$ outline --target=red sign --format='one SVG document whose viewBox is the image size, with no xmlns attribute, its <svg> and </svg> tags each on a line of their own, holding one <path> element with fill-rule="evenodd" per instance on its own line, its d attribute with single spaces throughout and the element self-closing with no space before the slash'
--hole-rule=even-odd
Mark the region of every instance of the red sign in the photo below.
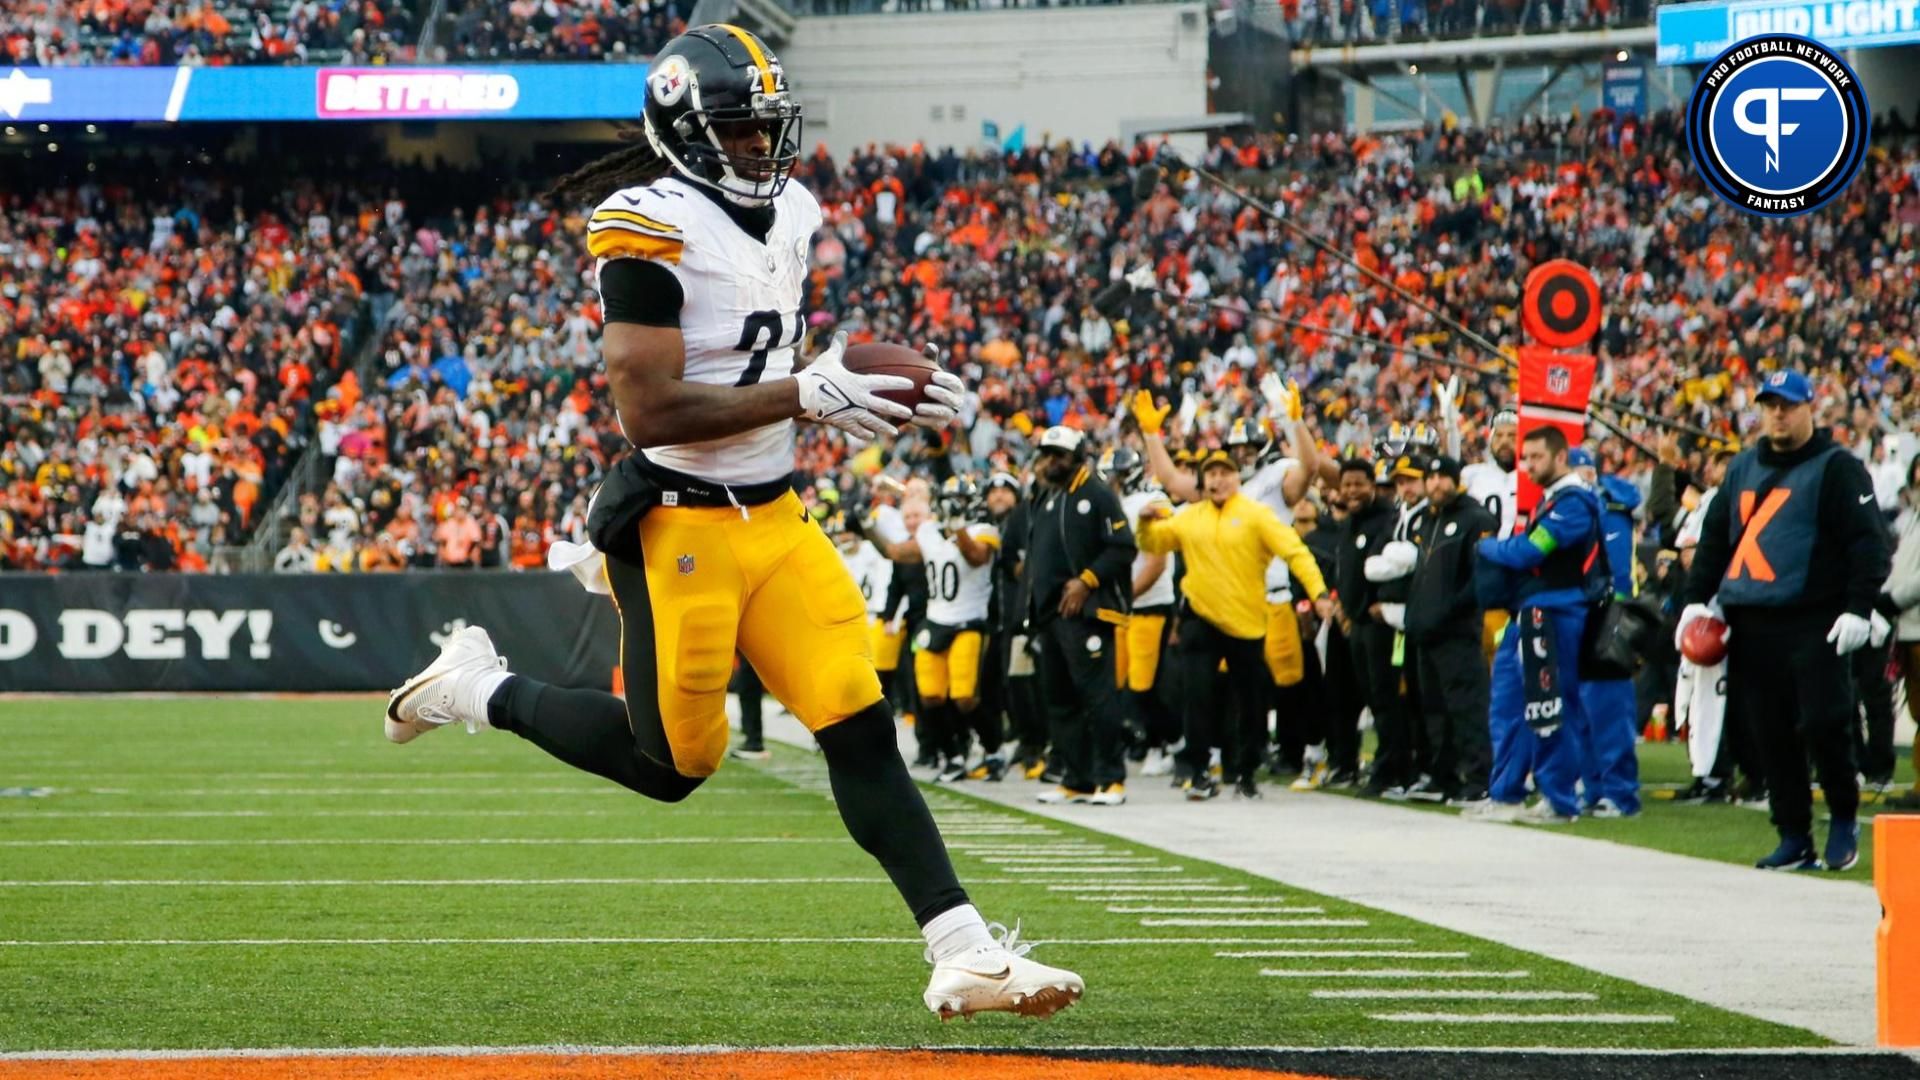
<svg viewBox="0 0 1920 1080">
<path fill-rule="evenodd" d="M 1592 355 L 1567 353 L 1536 345 L 1526 345 L 1519 348 L 1519 437 L 1523 442 L 1530 432 L 1544 426 L 1560 427 L 1570 443 L 1577 446 L 1586 438 L 1587 406 L 1596 372 L 1596 361 Z M 1541 492 L 1522 469 L 1518 478 L 1517 521 L 1524 521 L 1538 502 Z"/>
</svg>

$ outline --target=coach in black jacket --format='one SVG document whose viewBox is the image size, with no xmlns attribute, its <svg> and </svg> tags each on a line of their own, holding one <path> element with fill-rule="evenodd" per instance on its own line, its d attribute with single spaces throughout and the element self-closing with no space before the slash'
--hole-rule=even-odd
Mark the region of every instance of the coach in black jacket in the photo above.
<svg viewBox="0 0 1920 1080">
<path fill-rule="evenodd" d="M 1037 475 L 1043 486 L 1030 504 L 1022 576 L 1027 592 L 1027 633 L 1034 649 L 1061 785 L 1040 795 L 1042 802 L 1091 802 L 1112 806 L 1124 802 L 1122 734 L 1115 694 L 1114 632 L 1130 610 L 1131 568 L 1137 546 L 1119 498 L 1085 465 L 1081 432 L 1055 426 L 1042 434 Z"/>
<path fill-rule="evenodd" d="M 1377 586 L 1365 579 L 1364 562 L 1391 541 L 1399 517 L 1394 507 L 1376 497 L 1372 464 L 1355 458 L 1341 465 L 1340 492 L 1348 511 L 1340 538 L 1336 566 L 1337 616 L 1350 648 L 1354 673 L 1366 705 L 1372 712 L 1378 744 L 1373 773 L 1362 793 L 1375 797 L 1413 782 L 1411 725 L 1400 688 L 1401 670 L 1393 663 L 1395 629 L 1374 614 L 1378 603 Z"/>
<path fill-rule="evenodd" d="M 1420 555 L 1410 584 L 1405 615 L 1405 631 L 1419 665 L 1418 677 L 1432 766 L 1430 783 L 1412 796 L 1470 802 L 1485 798 L 1491 765 L 1488 719 L 1490 676 L 1481 648 L 1483 611 L 1476 599 L 1474 585 L 1477 542 L 1497 532 L 1498 521 L 1475 499 L 1459 488 L 1461 465 L 1456 459 L 1438 455 L 1428 463 L 1425 481 L 1429 508 L 1419 540 Z"/>
</svg>

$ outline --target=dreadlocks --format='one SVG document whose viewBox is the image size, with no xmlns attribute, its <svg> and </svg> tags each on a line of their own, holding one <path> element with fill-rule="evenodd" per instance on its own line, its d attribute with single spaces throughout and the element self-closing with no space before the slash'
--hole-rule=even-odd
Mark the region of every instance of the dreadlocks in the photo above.
<svg viewBox="0 0 1920 1080">
<path fill-rule="evenodd" d="M 620 189 L 646 184 L 667 174 L 670 167 L 668 162 L 655 151 L 647 139 L 643 128 L 638 125 L 629 125 L 620 130 L 618 137 L 621 142 L 629 144 L 561 178 L 546 193 L 547 199 L 572 204 L 593 204 Z"/>
</svg>

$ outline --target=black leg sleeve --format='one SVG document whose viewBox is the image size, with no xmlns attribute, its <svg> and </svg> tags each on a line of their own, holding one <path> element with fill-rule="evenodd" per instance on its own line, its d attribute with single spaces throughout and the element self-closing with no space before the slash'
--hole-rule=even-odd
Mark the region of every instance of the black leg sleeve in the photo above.
<svg viewBox="0 0 1920 1080">
<path fill-rule="evenodd" d="M 496 728 L 516 733 L 565 763 L 605 778 L 663 803 L 681 801 L 700 785 L 702 778 L 687 777 L 640 752 L 629 724 L 627 709 L 621 699 L 605 692 L 557 687 L 515 675 L 496 690 L 488 705 L 489 721 Z"/>
<path fill-rule="evenodd" d="M 831 787 L 845 826 L 855 842 L 879 862 L 911 910 L 917 923 L 922 926 L 944 912 L 969 901 L 957 878 L 933 818 L 899 754 L 895 738 L 893 719 L 884 702 L 877 702 L 860 713 L 820 730 L 816 736 L 828 768 Z"/>
<path fill-rule="evenodd" d="M 1209 767 L 1211 750 L 1216 740 L 1216 718 L 1221 692 L 1218 667 L 1222 658 L 1217 641 L 1217 631 L 1197 617 L 1189 616 L 1182 620 L 1177 656 L 1184 699 L 1183 722 L 1185 745 L 1182 755 L 1195 776 L 1203 775 Z"/>
</svg>

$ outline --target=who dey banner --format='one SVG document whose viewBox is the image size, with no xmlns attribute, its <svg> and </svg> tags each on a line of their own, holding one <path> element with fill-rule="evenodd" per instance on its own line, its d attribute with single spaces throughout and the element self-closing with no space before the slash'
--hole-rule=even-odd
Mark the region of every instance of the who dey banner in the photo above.
<svg viewBox="0 0 1920 1080">
<path fill-rule="evenodd" d="M 429 662 L 446 636 L 465 625 L 483 625 L 517 673 L 566 686 L 607 688 L 617 659 L 619 628 L 610 603 L 581 589 L 568 573 L 449 572 L 352 575 L 211 575 L 94 573 L 0 576 L 0 691 L 336 691 L 392 689 Z"/>
<path fill-rule="evenodd" d="M 460 67 L 154 67 L 0 68 L 0 118 L 25 122 L 396 120 L 538 120 L 636 118 L 645 101 L 647 64 L 590 64 L 558 63 Z"/>
<path fill-rule="evenodd" d="M 1665 4 L 1657 7 L 1657 61 L 1660 65 L 1709 63 L 1733 43 L 1761 34 L 1786 33 L 1812 38 L 1831 49 L 1840 50 L 1920 42 L 1920 0 L 1823 0 L 1819 2 L 1770 2 L 1766 0 L 1717 0 L 1713 2 Z"/>
</svg>

